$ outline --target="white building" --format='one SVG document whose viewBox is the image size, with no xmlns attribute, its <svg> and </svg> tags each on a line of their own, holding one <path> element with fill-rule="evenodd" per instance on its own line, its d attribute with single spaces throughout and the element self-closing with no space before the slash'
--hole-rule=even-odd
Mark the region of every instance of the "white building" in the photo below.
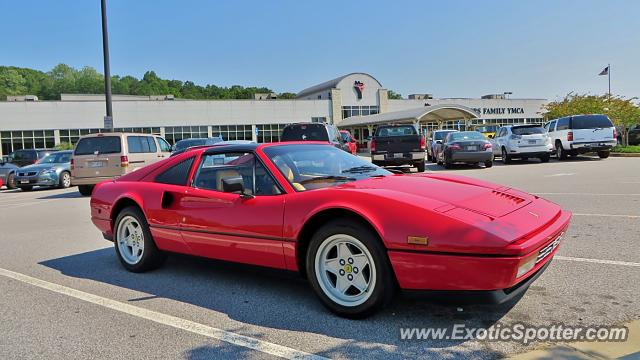
<svg viewBox="0 0 640 360">
<path fill-rule="evenodd" d="M 542 123 L 541 111 L 546 99 L 506 99 L 501 95 L 479 99 L 457 98 L 435 99 L 419 94 L 412 95 L 411 99 L 391 100 L 382 84 L 372 76 L 364 73 L 352 73 L 303 90 L 298 93 L 295 100 L 275 100 L 268 96 L 252 100 L 187 100 L 175 99 L 171 96 L 113 96 L 114 123 L 117 130 L 160 134 L 172 143 L 183 138 L 221 135 L 226 140 L 243 139 L 264 142 L 278 141 L 281 129 L 288 123 L 325 121 L 351 131 L 363 147 L 374 125 L 383 122 L 412 121 L 423 128 L 446 127 L 462 127 L 466 124 L 491 123 L 503 124 L 518 123 Z M 80 135 L 102 131 L 105 108 L 103 95 L 65 95 L 58 101 L 43 101 L 15 98 L 10 101 L 0 102 L 0 156 L 21 148 L 50 148 L 62 142 L 75 143 Z"/>
</svg>

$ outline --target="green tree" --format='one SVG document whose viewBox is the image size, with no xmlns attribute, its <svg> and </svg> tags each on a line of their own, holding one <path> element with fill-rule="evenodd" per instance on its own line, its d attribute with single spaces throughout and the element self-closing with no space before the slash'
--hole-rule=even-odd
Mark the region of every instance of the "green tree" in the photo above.
<svg viewBox="0 0 640 360">
<path fill-rule="evenodd" d="M 287 92 L 282 92 L 284 93 L 279 93 L 277 96 L 278 99 L 294 99 L 296 98 L 296 94 L 295 93 Z"/>
<path fill-rule="evenodd" d="M 621 96 L 575 94 L 570 92 L 564 99 L 548 103 L 545 107 L 545 112 L 544 117 L 548 120 L 570 115 L 581 114 L 605 114 L 617 125 L 623 128 L 623 143 L 628 146 L 628 128 L 632 125 L 640 123 L 640 107 L 634 103 L 638 98 L 625 98 Z"/>
<path fill-rule="evenodd" d="M 74 145 L 68 142 L 61 142 L 55 147 L 56 149 L 61 151 L 66 150 L 72 150 L 74 149 Z"/>
<path fill-rule="evenodd" d="M 388 90 L 388 99 L 396 99 L 394 100 L 402 99 L 402 95 L 399 93 L 397 93 L 392 90 Z"/>
<path fill-rule="evenodd" d="M 0 71 L 0 97 L 6 100 L 6 96 L 11 95 L 22 95 L 26 94 L 27 88 L 25 79 L 20 72 L 15 69 L 9 68 L 2 68 Z"/>
</svg>

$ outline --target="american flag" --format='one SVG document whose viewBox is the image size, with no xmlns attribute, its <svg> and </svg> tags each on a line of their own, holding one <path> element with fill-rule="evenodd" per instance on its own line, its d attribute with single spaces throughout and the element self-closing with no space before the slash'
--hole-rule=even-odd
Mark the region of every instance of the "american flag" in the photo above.
<svg viewBox="0 0 640 360">
<path fill-rule="evenodd" d="M 605 67 L 599 74 L 600 76 L 604 75 L 608 75 L 609 73 L 609 66 Z"/>
</svg>

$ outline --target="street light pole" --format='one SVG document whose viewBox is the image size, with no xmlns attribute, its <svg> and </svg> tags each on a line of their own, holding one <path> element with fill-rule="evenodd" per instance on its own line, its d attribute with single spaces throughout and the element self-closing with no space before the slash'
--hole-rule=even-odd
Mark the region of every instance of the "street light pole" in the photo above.
<svg viewBox="0 0 640 360">
<path fill-rule="evenodd" d="M 108 33 L 107 30 L 107 17 L 106 0 L 101 0 L 102 26 L 103 57 L 104 69 L 104 88 L 106 104 L 106 115 L 104 119 L 104 128 L 111 131 L 113 130 L 112 98 L 111 85 L 109 58 Z"/>
</svg>

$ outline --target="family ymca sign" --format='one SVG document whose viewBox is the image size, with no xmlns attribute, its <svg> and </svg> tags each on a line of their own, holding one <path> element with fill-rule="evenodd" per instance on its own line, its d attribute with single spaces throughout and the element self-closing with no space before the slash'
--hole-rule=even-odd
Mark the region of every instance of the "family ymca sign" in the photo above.
<svg viewBox="0 0 640 360">
<path fill-rule="evenodd" d="M 518 107 L 497 107 L 495 108 L 473 108 L 473 110 L 482 115 L 491 115 L 512 114 L 524 114 L 524 108 Z"/>
</svg>

